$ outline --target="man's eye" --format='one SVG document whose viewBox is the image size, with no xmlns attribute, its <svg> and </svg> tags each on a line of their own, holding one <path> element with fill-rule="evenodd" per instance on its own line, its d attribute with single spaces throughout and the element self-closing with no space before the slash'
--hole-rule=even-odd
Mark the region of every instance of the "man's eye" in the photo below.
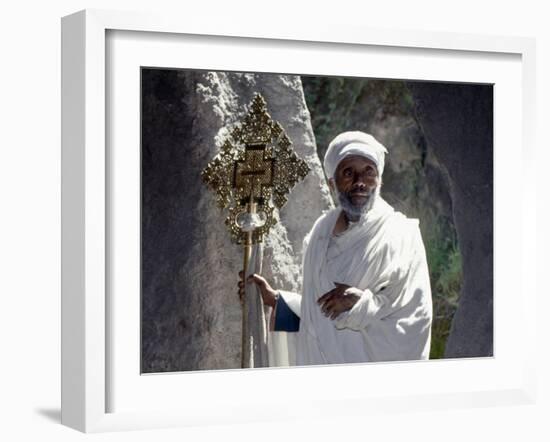
<svg viewBox="0 0 550 442">
<path fill-rule="evenodd" d="M 345 169 L 343 173 L 345 177 L 346 176 L 351 176 L 352 174 L 351 170 L 349 169 Z"/>
<path fill-rule="evenodd" d="M 372 168 L 368 168 L 366 172 L 368 176 L 376 176 L 377 172 L 376 173 L 376 169 Z"/>
</svg>

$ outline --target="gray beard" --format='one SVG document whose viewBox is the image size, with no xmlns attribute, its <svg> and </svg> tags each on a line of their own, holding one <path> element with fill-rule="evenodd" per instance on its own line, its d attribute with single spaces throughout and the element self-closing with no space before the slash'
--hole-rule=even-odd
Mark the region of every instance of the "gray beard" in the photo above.
<svg viewBox="0 0 550 442">
<path fill-rule="evenodd" d="M 336 190 L 338 200 L 342 209 L 350 221 L 357 221 L 369 211 L 373 206 L 376 198 L 379 194 L 380 187 L 376 187 L 376 188 L 370 191 L 368 197 L 366 201 L 363 205 L 359 206 L 354 205 L 351 201 L 351 199 L 348 193 L 342 192 Z"/>
</svg>

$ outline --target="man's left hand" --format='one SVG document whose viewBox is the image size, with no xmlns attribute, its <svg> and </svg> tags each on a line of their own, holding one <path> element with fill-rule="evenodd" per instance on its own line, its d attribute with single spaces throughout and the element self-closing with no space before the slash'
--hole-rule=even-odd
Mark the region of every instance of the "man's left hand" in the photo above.
<svg viewBox="0 0 550 442">
<path fill-rule="evenodd" d="M 351 309 L 359 299 L 362 293 L 360 289 L 343 284 L 335 283 L 336 287 L 330 291 L 321 296 L 317 301 L 323 313 L 332 320 L 338 317 L 341 313 Z"/>
</svg>

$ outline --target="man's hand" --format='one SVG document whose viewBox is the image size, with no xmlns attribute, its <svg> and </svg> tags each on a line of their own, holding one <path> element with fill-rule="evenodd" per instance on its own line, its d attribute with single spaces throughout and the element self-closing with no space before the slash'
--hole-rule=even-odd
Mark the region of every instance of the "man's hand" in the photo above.
<svg viewBox="0 0 550 442">
<path fill-rule="evenodd" d="M 321 296 L 317 301 L 324 315 L 334 320 L 337 317 L 343 312 L 350 310 L 361 297 L 362 291 L 354 287 L 338 283 L 333 283 L 337 286 L 330 291 Z"/>
<path fill-rule="evenodd" d="M 247 283 L 251 283 L 254 282 L 258 287 L 263 300 L 264 304 L 271 307 L 275 307 L 277 296 L 277 291 L 273 289 L 265 279 L 261 276 L 257 274 L 251 274 L 247 279 Z M 243 271 L 239 272 L 240 281 L 238 282 L 239 292 L 239 297 L 242 302 L 244 294 Z"/>
</svg>

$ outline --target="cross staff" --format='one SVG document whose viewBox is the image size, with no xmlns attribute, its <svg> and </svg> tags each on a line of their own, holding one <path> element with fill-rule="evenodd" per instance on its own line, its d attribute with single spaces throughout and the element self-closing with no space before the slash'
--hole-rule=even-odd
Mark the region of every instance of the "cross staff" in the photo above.
<svg viewBox="0 0 550 442">
<path fill-rule="evenodd" d="M 261 243 L 264 237 L 276 222 L 273 212 L 274 206 L 280 208 L 287 202 L 287 195 L 295 184 L 306 176 L 309 171 L 307 164 L 296 156 L 290 140 L 279 123 L 272 120 L 267 111 L 266 102 L 260 94 L 256 94 L 242 123 L 236 126 L 222 145 L 220 153 L 209 163 L 202 173 L 202 178 L 206 185 L 216 193 L 217 203 L 222 208 L 229 207 L 229 213 L 225 221 L 234 241 L 244 247 L 243 274 L 245 279 L 253 245 Z M 242 299 L 242 340 L 241 367 L 247 367 L 250 359 L 248 307 L 246 292 Z"/>
</svg>

